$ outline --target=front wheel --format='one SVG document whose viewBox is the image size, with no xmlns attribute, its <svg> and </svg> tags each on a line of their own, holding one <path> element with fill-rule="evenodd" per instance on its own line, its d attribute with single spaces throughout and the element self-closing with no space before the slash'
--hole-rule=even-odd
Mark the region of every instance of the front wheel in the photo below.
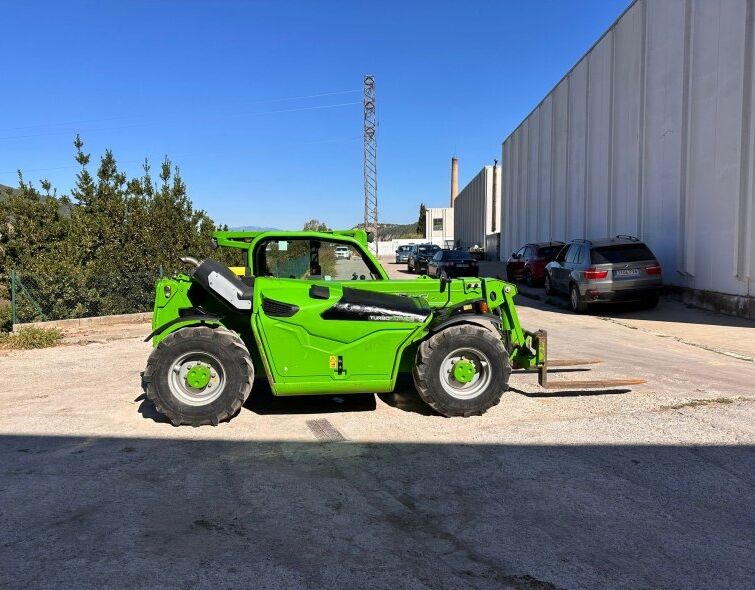
<svg viewBox="0 0 755 590">
<path fill-rule="evenodd" d="M 511 370 L 506 350 L 501 339 L 490 330 L 479 326 L 463 324 L 447 328 L 422 342 L 418 350 L 413 374 L 416 387 L 421 398 L 431 407 L 442 415 L 449 417 L 480 415 L 499 403 L 501 396 L 508 388 L 508 380 Z"/>
<path fill-rule="evenodd" d="M 175 425 L 185 424 L 198 426 L 210 424 L 214 425 L 233 416 L 240 408 L 250 393 L 254 378 L 254 370 L 248 350 L 238 335 L 223 328 L 201 326 L 180 329 L 166 337 L 153 351 L 149 358 L 143 377 L 146 395 L 155 405 L 157 411 L 164 415 Z"/>
</svg>

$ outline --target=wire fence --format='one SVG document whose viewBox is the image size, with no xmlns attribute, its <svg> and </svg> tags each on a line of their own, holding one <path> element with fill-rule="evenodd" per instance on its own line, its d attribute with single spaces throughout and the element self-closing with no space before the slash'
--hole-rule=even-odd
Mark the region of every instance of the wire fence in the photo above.
<svg viewBox="0 0 755 590">
<path fill-rule="evenodd" d="M 124 273 L 84 273 L 73 275 L 60 274 L 48 275 L 34 275 L 11 271 L 9 289 L 10 295 L 9 324 L 15 324 L 42 321 L 79 318 L 151 311 L 153 305 L 155 283 L 163 274 L 162 268 L 154 270 Z"/>
</svg>

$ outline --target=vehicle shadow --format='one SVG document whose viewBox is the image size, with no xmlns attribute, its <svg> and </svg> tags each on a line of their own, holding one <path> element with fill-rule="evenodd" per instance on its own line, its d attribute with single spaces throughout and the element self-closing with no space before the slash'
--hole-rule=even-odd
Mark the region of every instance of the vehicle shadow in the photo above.
<svg viewBox="0 0 755 590">
<path fill-rule="evenodd" d="M 258 415 L 284 415 L 365 412 L 371 412 L 377 409 L 376 395 L 383 403 L 400 410 L 427 416 L 440 416 L 422 401 L 416 391 L 411 376 L 399 376 L 395 392 L 375 394 L 370 393 L 358 394 L 328 395 L 276 396 L 272 393 L 268 381 L 264 378 L 256 378 L 251 393 L 241 410 L 248 410 Z M 153 403 L 142 393 L 133 401 L 141 402 L 136 410 L 145 419 L 160 423 L 169 423 L 168 419 L 158 412 Z"/>
<path fill-rule="evenodd" d="M 243 407 L 259 415 L 317 414 L 325 413 L 366 412 L 374 411 L 377 406 L 374 394 L 369 393 L 361 394 L 327 395 L 276 396 L 272 392 L 266 378 L 259 378 L 255 380 L 252 392 Z"/>
</svg>

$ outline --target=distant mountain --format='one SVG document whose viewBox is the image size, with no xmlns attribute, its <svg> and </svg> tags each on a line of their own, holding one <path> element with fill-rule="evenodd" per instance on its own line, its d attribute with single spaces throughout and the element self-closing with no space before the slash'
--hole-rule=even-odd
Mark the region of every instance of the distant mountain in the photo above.
<svg viewBox="0 0 755 590">
<path fill-rule="evenodd" d="M 378 237 L 379 241 L 386 241 L 394 239 L 411 238 L 420 238 L 423 236 L 417 233 L 416 228 L 416 222 L 412 223 L 404 224 L 380 223 L 378 225 Z M 364 227 L 363 222 L 353 227 L 356 229 L 360 229 Z"/>
</svg>

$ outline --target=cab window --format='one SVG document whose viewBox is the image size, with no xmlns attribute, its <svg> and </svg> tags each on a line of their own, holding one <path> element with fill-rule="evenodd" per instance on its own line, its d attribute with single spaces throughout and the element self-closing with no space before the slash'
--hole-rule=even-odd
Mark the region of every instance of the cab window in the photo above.
<svg viewBox="0 0 755 590">
<path fill-rule="evenodd" d="M 361 251 L 352 245 L 325 240 L 291 239 L 269 239 L 257 246 L 255 257 L 256 275 L 283 278 L 338 280 L 371 280 L 380 279 L 380 275 L 368 259 L 363 258 Z"/>
</svg>

